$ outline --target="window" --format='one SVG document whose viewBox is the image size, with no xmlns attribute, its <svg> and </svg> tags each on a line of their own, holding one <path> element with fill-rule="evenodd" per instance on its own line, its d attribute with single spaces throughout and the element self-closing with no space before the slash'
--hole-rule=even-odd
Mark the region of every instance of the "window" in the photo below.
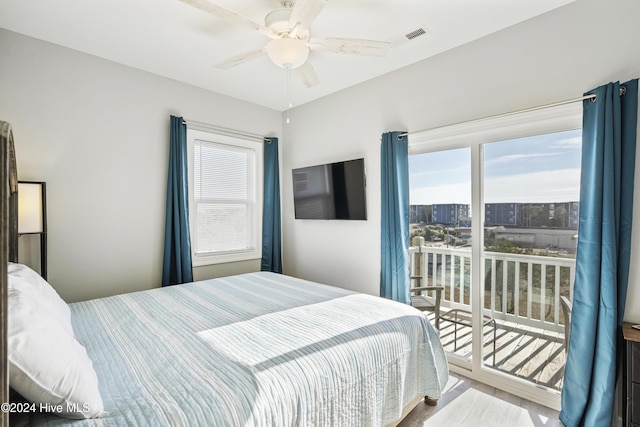
<svg viewBox="0 0 640 427">
<path fill-rule="evenodd" d="M 189 146 L 190 174 L 190 221 L 193 262 L 194 266 L 261 258 L 262 178 L 262 143 L 188 128 L 187 137 Z"/>
</svg>

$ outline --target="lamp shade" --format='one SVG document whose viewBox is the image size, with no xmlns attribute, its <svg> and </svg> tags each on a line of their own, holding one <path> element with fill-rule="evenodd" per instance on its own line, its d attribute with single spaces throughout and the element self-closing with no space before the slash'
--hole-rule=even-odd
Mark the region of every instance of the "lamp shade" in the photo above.
<svg viewBox="0 0 640 427">
<path fill-rule="evenodd" d="M 284 38 L 274 39 L 269 42 L 266 47 L 267 54 L 271 60 L 273 62 L 281 68 L 289 67 L 293 69 L 298 67 L 304 64 L 309 56 L 309 48 L 304 41 L 298 39 L 288 38 Z"/>
<path fill-rule="evenodd" d="M 43 188 L 41 183 L 18 183 L 18 234 L 40 233 L 44 232 Z"/>
</svg>

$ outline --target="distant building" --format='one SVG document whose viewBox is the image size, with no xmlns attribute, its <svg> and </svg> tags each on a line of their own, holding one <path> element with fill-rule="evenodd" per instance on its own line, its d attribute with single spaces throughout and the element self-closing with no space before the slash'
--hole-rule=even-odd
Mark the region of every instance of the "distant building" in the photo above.
<svg viewBox="0 0 640 427">
<path fill-rule="evenodd" d="M 472 226 L 472 218 L 469 216 L 462 216 L 458 218 L 458 227 L 461 228 L 466 228 L 470 229 Z"/>
<path fill-rule="evenodd" d="M 547 228 L 577 229 L 579 218 L 579 202 L 574 201 L 572 202 L 546 203 L 528 203 L 522 204 L 522 220 L 520 225 L 524 227 L 534 228 L 538 228 L 542 227 Z"/>
<path fill-rule="evenodd" d="M 577 229 L 579 221 L 579 202 L 575 201 L 568 202 L 538 203 L 485 203 L 485 226 L 490 227 L 501 226 L 508 227 Z M 410 205 L 410 223 L 456 225 L 460 227 L 470 227 L 472 222 L 469 204 L 450 204 L 418 205 Z"/>
<path fill-rule="evenodd" d="M 574 229 L 578 229 L 579 219 L 579 202 L 575 201 L 567 202 L 569 215 L 568 216 L 568 228 Z"/>
<path fill-rule="evenodd" d="M 432 207 L 432 224 L 457 224 L 462 219 L 468 219 L 470 216 L 470 212 L 469 205 L 465 204 L 434 204 Z"/>
<path fill-rule="evenodd" d="M 504 239 L 511 242 L 515 245 L 521 247 L 546 248 L 549 250 L 564 250 L 570 253 L 575 253 L 577 243 L 575 230 L 567 229 L 553 229 L 549 228 L 543 229 L 517 228 L 505 228 L 499 227 L 491 230 L 486 229 L 486 237 L 492 238 L 496 240 L 500 239 Z"/>
<path fill-rule="evenodd" d="M 415 224 L 431 224 L 431 217 L 432 205 L 410 205 L 410 223 Z"/>
<path fill-rule="evenodd" d="M 522 204 L 518 203 L 487 203 L 485 206 L 485 226 L 517 226 L 521 225 L 522 213 Z"/>
</svg>

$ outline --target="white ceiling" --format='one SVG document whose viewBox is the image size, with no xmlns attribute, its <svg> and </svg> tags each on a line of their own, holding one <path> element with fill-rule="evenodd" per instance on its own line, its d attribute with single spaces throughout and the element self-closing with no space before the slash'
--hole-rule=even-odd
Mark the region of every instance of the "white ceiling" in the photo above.
<svg viewBox="0 0 640 427">
<path fill-rule="evenodd" d="M 235 25 L 176 0 L 1 0 L 0 5 L 0 27 L 206 89 L 281 111 L 287 108 L 286 90 L 287 84 L 286 71 L 272 64 L 266 55 L 227 70 L 216 69 L 214 65 L 231 57 L 263 46 L 268 40 L 264 35 Z M 320 85 L 307 89 L 293 72 L 291 87 L 291 97 L 294 107 L 416 62 L 497 31 L 566 4 L 573 0 L 329 0 L 310 28 L 311 37 L 334 37 L 357 38 L 392 42 L 391 50 L 385 58 L 346 55 L 327 52 L 312 51 L 309 58 L 320 80 Z M 210 0 L 262 25 L 268 12 L 282 7 L 279 0 Z M 419 27 L 426 28 L 427 34 L 410 41 L 403 36 Z"/>
</svg>

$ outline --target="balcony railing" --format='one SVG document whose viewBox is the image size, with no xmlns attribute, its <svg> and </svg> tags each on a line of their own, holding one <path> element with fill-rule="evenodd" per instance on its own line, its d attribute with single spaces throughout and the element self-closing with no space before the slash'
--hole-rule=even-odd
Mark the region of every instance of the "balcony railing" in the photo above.
<svg viewBox="0 0 640 427">
<path fill-rule="evenodd" d="M 485 251 L 481 274 L 481 284 L 484 288 L 483 301 L 483 314 L 495 319 L 561 333 L 564 329 L 564 321 L 561 309 L 560 296 L 565 296 L 572 300 L 572 288 L 575 275 L 575 259 L 549 256 L 489 252 Z M 455 248 L 424 246 L 413 246 L 409 249 L 411 264 L 411 277 L 420 277 L 419 282 L 411 286 L 445 286 L 441 303 L 443 308 L 471 310 L 471 248 Z"/>
</svg>

